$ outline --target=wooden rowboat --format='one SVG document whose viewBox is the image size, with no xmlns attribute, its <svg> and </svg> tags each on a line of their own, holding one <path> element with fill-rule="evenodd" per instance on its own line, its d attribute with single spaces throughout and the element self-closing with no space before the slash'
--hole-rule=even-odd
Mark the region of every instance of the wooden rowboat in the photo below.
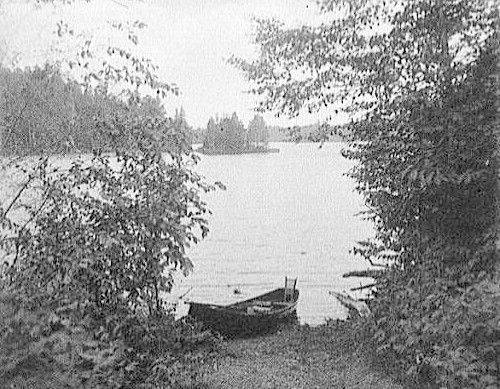
<svg viewBox="0 0 500 389">
<path fill-rule="evenodd" d="M 285 288 L 279 288 L 253 298 L 229 305 L 220 305 L 189 302 L 189 315 L 213 330 L 227 336 L 250 335 L 270 331 L 277 328 L 278 324 L 296 319 L 296 308 L 299 295 L 299 291 L 295 288 L 296 280 L 294 280 L 293 288 L 287 287 L 287 279 L 285 283 Z"/>
</svg>

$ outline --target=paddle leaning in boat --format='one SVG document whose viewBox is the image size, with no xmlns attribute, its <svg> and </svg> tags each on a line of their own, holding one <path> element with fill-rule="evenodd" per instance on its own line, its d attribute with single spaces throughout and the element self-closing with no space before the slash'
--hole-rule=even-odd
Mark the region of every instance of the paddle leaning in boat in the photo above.
<svg viewBox="0 0 500 389">
<path fill-rule="evenodd" d="M 242 335 L 249 335 L 273 330 L 280 323 L 296 319 L 296 310 L 299 292 L 296 288 L 296 279 L 291 280 L 285 277 L 285 287 L 276 289 L 253 298 L 229 305 L 223 305 L 207 304 L 192 302 L 187 302 L 190 304 L 189 315 L 213 330 L 229 336 Z"/>
</svg>

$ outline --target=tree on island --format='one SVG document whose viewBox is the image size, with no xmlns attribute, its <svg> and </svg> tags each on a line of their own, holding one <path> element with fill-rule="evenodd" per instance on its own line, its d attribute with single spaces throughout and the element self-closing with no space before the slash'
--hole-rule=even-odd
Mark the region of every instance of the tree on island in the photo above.
<svg viewBox="0 0 500 389">
<path fill-rule="evenodd" d="M 204 150 L 208 150 L 216 152 L 243 152 L 248 146 L 246 129 L 243 124 L 239 119 L 236 113 L 233 113 L 230 118 L 226 116 L 220 119 L 218 117 L 209 119 L 203 143 Z"/>
<path fill-rule="evenodd" d="M 257 113 L 250 122 L 248 126 L 248 141 L 249 147 L 253 147 L 257 148 L 262 147 L 267 147 L 269 136 L 269 132 L 266 124 L 262 116 Z"/>
<path fill-rule="evenodd" d="M 226 139 L 226 143 L 229 150 L 236 151 L 245 150 L 246 131 L 243 123 L 239 119 L 236 113 L 234 111 L 231 118 L 224 118 L 221 123 L 220 127 L 224 136 L 224 139 Z"/>
</svg>

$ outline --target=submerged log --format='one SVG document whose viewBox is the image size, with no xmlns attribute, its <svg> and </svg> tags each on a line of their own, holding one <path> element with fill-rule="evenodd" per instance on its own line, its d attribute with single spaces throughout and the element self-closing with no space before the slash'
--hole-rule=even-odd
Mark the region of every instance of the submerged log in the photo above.
<svg viewBox="0 0 500 389">
<path fill-rule="evenodd" d="M 351 311 L 353 310 L 359 314 L 359 316 L 364 317 L 371 315 L 371 311 L 368 306 L 365 302 L 353 298 L 347 294 L 330 291 L 329 294 L 337 298 L 340 303 Z"/>
<path fill-rule="evenodd" d="M 193 290 L 193 287 L 190 287 L 187 292 L 183 293 L 181 296 L 180 295 L 178 299 L 181 300 L 188 294 Z"/>
</svg>

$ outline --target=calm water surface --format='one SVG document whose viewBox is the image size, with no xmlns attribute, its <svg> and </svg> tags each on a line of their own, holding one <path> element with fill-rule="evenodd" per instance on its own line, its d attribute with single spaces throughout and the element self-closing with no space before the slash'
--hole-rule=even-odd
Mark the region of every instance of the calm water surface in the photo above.
<svg viewBox="0 0 500 389">
<path fill-rule="evenodd" d="M 360 279 L 343 279 L 342 274 L 350 270 L 367 268 L 366 263 L 352 256 L 349 251 L 356 242 L 373 234 L 370 224 L 354 215 L 363 209 L 361 197 L 353 191 L 354 181 L 342 175 L 351 168 L 352 163 L 340 156 L 341 143 L 330 143 L 319 149 L 317 144 L 299 144 L 279 143 L 271 146 L 280 148 L 280 153 L 213 156 L 204 156 L 196 169 L 210 181 L 222 181 L 228 189 L 207 194 L 205 198 L 214 215 L 209 216 L 210 230 L 208 238 L 188 251 L 194 265 L 194 271 L 187 277 L 179 277 L 171 298 L 181 295 L 191 289 L 185 300 L 223 304 L 236 302 L 284 285 L 284 276 L 297 277 L 300 294 L 298 314 L 301 321 L 312 325 L 324 322 L 325 318 L 343 318 L 347 313 L 335 299 L 328 294 L 329 290 L 342 291 L 360 285 Z M 9 190 L 15 192 L 17 178 L 13 176 L 0 187 L 0 197 L 4 198 Z M 57 158 L 54 162 L 63 167 L 69 164 L 69 158 Z M 178 314 L 187 313 L 187 306 L 181 303 L 178 308 Z M 242 294 L 233 294 L 236 287 Z"/>
<path fill-rule="evenodd" d="M 342 175 L 353 165 L 340 155 L 342 144 L 330 143 L 319 149 L 317 144 L 297 144 L 279 143 L 272 146 L 281 149 L 280 153 L 213 156 L 204 156 L 196 169 L 211 181 L 222 181 L 228 190 L 209 193 L 205 198 L 214 214 L 210 216 L 210 234 L 206 239 L 189 251 L 195 270 L 187 277 L 178 279 L 174 295 L 180 295 L 192 288 L 185 300 L 223 304 L 239 301 L 283 285 L 285 276 L 297 277 L 300 291 L 298 314 L 301 321 L 312 325 L 324 322 L 325 318 L 343 318 L 346 314 L 345 309 L 327 293 L 331 290 L 342 291 L 360 285 L 360 279 L 343 279 L 342 274 L 351 270 L 367 268 L 367 264 L 348 253 L 356 241 L 364 239 L 373 234 L 371 225 L 355 214 L 364 209 L 361 197 L 353 191 L 354 181 Z M 185 312 L 187 307 L 182 303 L 178 311 Z M 241 294 L 234 294 L 235 287 L 241 290 Z"/>
</svg>

